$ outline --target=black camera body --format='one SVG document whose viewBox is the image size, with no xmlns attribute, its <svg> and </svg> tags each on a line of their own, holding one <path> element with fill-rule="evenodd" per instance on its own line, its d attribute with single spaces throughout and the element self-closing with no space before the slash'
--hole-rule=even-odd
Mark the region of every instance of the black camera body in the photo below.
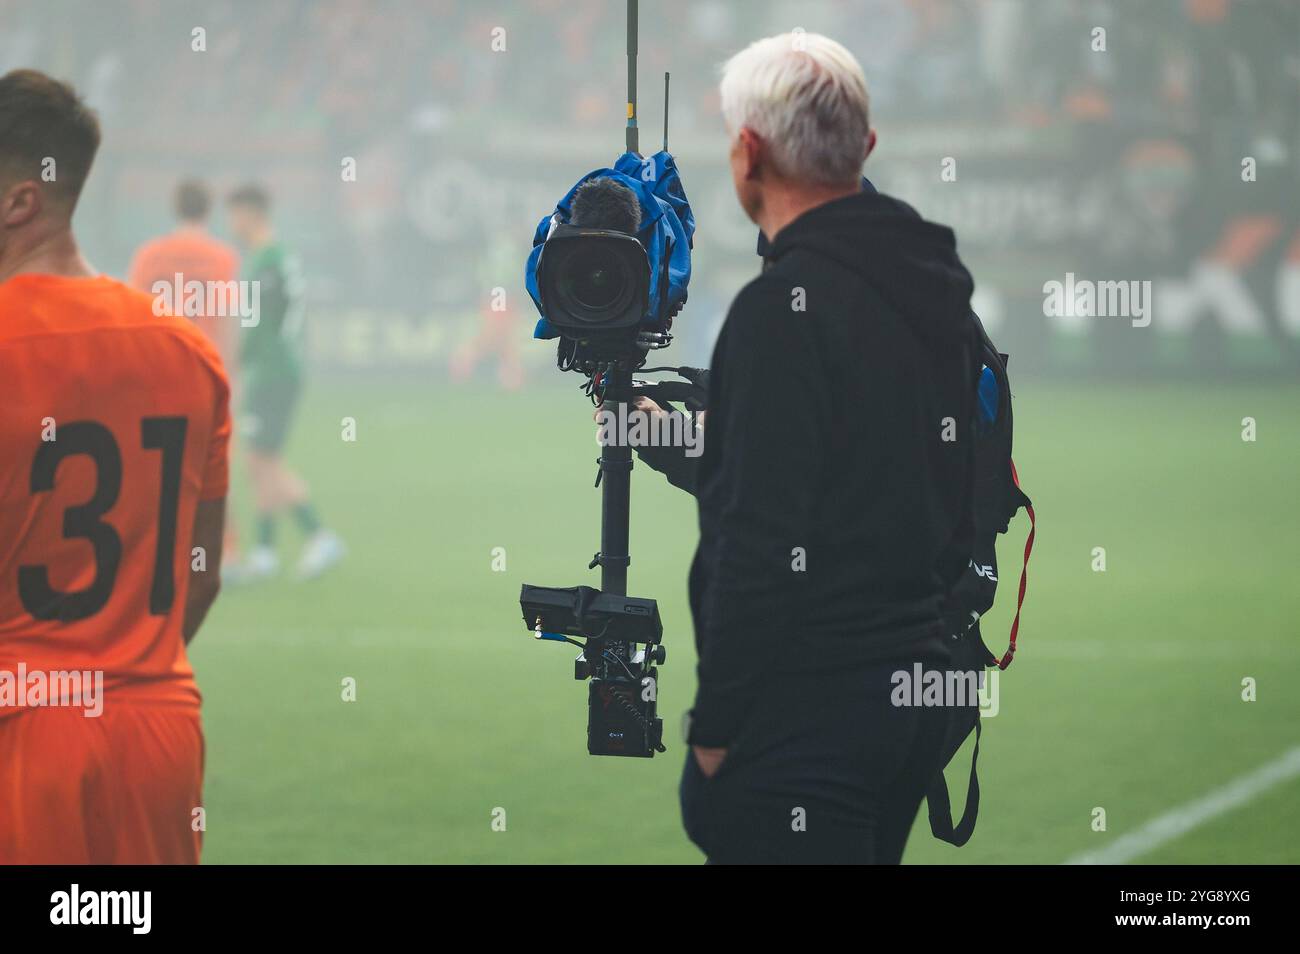
<svg viewBox="0 0 1300 954">
<path fill-rule="evenodd" d="M 658 716 L 653 694 L 647 701 L 646 696 L 657 689 L 657 669 L 650 667 L 640 686 L 622 678 L 604 679 L 593 678 L 589 684 L 588 719 L 588 753 L 594 755 L 641 757 L 653 757 L 656 751 L 662 751 L 662 720 Z"/>
<path fill-rule="evenodd" d="M 540 639 L 573 642 L 584 649 L 575 660 L 575 679 L 589 680 L 588 715 L 588 754 L 649 758 L 665 748 L 662 743 L 662 719 L 657 716 L 658 669 L 667 657 L 662 642 L 663 628 L 655 600 L 612 593 L 585 586 L 563 588 L 522 585 L 520 603 L 525 625 Z M 585 637 L 585 645 L 569 637 Z"/>
</svg>

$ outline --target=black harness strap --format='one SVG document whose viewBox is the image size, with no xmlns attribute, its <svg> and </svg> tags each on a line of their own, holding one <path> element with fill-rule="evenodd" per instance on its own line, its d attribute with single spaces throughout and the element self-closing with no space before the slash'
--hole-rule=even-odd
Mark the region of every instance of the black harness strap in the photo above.
<svg viewBox="0 0 1300 954">
<path fill-rule="evenodd" d="M 947 785 L 942 770 L 938 772 L 927 793 L 928 814 L 933 836 L 957 847 L 963 846 L 970 838 L 975 827 L 978 811 L 980 794 L 977 773 L 977 767 L 982 719 L 977 716 L 975 726 L 975 744 L 972 757 L 965 809 L 959 822 L 954 825 Z"/>
</svg>

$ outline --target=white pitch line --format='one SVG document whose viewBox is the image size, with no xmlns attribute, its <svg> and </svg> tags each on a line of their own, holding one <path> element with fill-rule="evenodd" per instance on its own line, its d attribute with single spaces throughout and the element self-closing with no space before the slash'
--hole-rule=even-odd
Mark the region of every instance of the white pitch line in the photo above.
<svg viewBox="0 0 1300 954">
<path fill-rule="evenodd" d="M 1067 860 L 1065 864 L 1096 864 L 1111 865 L 1124 864 L 1166 843 L 1178 838 L 1207 821 L 1243 805 L 1276 786 L 1300 775 L 1300 746 L 1288 751 L 1278 758 L 1218 789 L 1156 817 L 1134 831 L 1121 836 L 1106 847 L 1078 854 Z"/>
</svg>

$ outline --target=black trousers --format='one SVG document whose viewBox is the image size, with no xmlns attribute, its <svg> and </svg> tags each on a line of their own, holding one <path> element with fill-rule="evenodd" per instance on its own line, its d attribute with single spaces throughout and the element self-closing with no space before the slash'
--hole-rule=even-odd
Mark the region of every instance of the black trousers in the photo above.
<svg viewBox="0 0 1300 954">
<path fill-rule="evenodd" d="M 824 674 L 796 674 L 772 676 L 716 775 L 706 780 L 689 748 L 680 788 L 683 821 L 690 839 L 707 854 L 710 863 L 899 864 L 907 838 L 928 785 L 939 769 L 948 713 L 941 707 L 896 706 L 891 703 L 894 672 L 912 670 L 913 658 Z M 920 659 L 928 667 L 942 663 Z"/>
</svg>

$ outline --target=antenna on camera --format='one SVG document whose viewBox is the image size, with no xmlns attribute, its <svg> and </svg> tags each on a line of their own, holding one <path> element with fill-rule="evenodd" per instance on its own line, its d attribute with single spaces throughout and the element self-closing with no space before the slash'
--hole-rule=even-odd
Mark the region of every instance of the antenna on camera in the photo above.
<svg viewBox="0 0 1300 954">
<path fill-rule="evenodd" d="M 668 125 L 669 103 L 669 95 L 670 73 L 666 70 L 664 76 L 664 121 L 663 144 L 663 151 L 668 153 Z"/>
<path fill-rule="evenodd" d="M 638 129 L 636 116 L 637 90 L 636 74 L 637 63 L 638 23 L 638 0 L 627 0 L 627 106 L 626 151 L 639 155 Z"/>
</svg>

